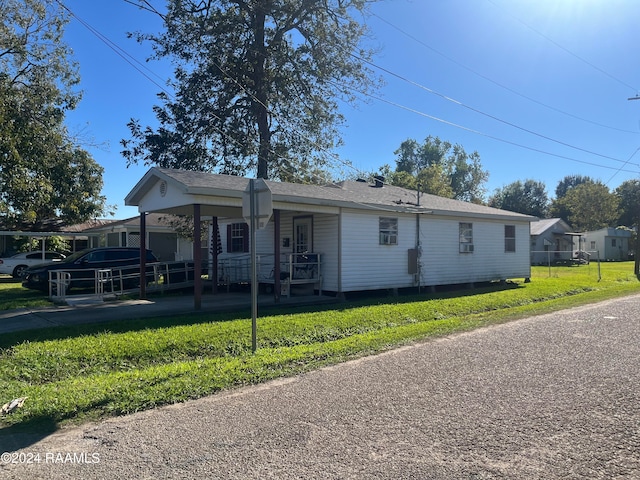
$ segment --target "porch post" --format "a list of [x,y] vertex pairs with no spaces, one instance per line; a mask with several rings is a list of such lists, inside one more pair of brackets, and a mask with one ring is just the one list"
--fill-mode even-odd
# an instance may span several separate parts
[[280,231],[281,227],[280,220],[280,210],[275,208],[273,212],[274,220],[274,300],[276,304],[280,302],[281,291],[280,262],[279,263],[280,255]]
[[194,250],[193,254],[194,268],[194,310],[201,310],[202,285],[201,270],[201,260],[202,256],[201,247],[201,204],[193,204],[194,230]]
[[146,299],[146,212],[141,212],[140,215],[140,283],[140,299]]
[[218,242],[219,230],[218,217],[214,216],[212,218],[212,237],[211,241],[212,247],[212,283],[213,281],[212,289],[212,293],[215,294],[218,292],[217,284],[218,278]]

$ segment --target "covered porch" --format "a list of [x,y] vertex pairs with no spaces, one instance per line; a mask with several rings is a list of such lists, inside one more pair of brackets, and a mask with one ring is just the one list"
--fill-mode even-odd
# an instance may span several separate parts
[[[242,213],[243,194],[249,182],[247,178],[228,176],[209,176],[206,184],[202,182],[200,172],[174,171],[152,168],[138,183],[125,199],[126,204],[138,207],[140,214],[140,250],[146,250],[146,214],[155,213],[188,216],[194,218],[193,245],[193,261],[194,309],[202,309],[203,292],[210,288],[214,295],[231,291],[231,285],[249,284],[251,263],[248,249],[249,243],[247,226]],[[284,191],[273,194],[273,214],[270,220],[256,235],[258,281],[272,297],[274,303],[279,303],[283,296],[288,297],[294,285],[310,285],[320,293],[327,268],[337,273],[338,244],[335,240],[340,211],[336,206],[316,204],[293,198]],[[146,287],[142,281],[140,291],[141,298],[146,298]],[[202,225],[205,220],[211,224],[206,236]],[[142,263],[141,272],[145,271],[146,265]]]

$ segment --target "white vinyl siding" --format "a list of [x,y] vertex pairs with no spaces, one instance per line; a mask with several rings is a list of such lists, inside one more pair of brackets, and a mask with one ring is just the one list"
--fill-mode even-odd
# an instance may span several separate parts
[[342,283],[343,291],[351,291],[410,287],[414,285],[413,276],[409,274],[407,265],[408,249],[415,248],[415,228],[416,220],[414,215],[397,216],[397,228],[400,233],[397,237],[397,247],[391,248],[387,245],[381,245],[379,237],[379,214],[375,212],[370,214],[356,211],[344,210],[342,224]]
[[473,219],[473,233],[474,255],[460,255],[459,250],[459,242],[454,240],[459,238],[459,221],[453,218],[441,217],[437,218],[424,216],[421,221],[420,235],[422,243],[421,272],[421,285],[437,285],[466,283],[530,277],[529,248],[529,223],[515,224],[516,234],[516,250],[519,255],[506,254],[504,250],[504,222]]

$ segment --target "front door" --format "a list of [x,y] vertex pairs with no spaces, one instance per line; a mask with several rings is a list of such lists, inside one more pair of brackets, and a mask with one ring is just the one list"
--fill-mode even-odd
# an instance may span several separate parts
[[305,216],[303,217],[294,217],[293,221],[294,239],[294,253],[300,254],[305,253],[313,252],[313,216]]

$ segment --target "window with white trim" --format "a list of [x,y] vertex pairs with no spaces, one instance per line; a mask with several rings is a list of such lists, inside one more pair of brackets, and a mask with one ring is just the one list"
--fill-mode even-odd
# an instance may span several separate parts
[[472,223],[461,222],[459,225],[459,253],[473,253],[474,249],[473,240],[473,227]]
[[398,218],[383,217],[379,217],[379,245],[398,245]]
[[504,225],[505,252],[516,252],[516,230],[515,225]]

